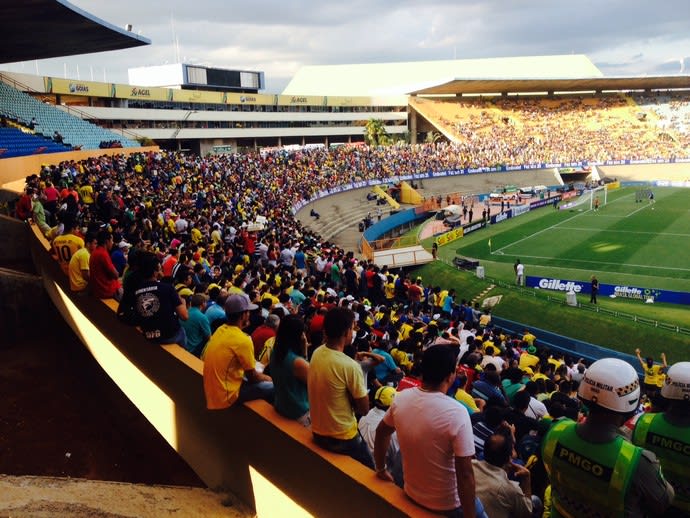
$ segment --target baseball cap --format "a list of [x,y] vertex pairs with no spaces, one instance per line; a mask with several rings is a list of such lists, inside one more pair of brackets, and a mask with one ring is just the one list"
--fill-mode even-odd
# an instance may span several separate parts
[[374,399],[375,404],[383,408],[389,408],[396,394],[395,388],[388,386],[382,386],[376,391]]
[[178,293],[181,297],[186,297],[191,296],[195,293],[189,288],[186,287],[179,290]]
[[246,311],[250,311],[258,308],[256,304],[251,303],[248,296],[245,294],[231,294],[227,299],[225,303],[224,307],[226,314],[230,314],[239,313]]
[[536,354],[537,350],[537,348],[533,345],[532,345],[527,348],[527,352],[530,354]]

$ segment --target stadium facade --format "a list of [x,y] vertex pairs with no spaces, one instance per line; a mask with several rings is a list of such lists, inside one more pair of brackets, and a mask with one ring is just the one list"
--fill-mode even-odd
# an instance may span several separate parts
[[551,96],[616,92],[690,89],[690,76],[606,78],[586,56],[582,55],[552,56],[303,67],[280,95],[260,93],[264,80],[263,72],[231,71],[179,64],[162,67],[147,67],[129,70],[134,84],[105,83],[3,72],[0,79],[33,96],[71,114],[111,130],[124,138],[151,141],[167,149],[188,149],[201,154],[291,145],[328,145],[363,142],[367,122],[372,119],[381,120],[387,132],[395,138],[415,143],[433,130],[443,134],[443,128],[426,114],[419,114],[414,97],[510,96],[515,95]]

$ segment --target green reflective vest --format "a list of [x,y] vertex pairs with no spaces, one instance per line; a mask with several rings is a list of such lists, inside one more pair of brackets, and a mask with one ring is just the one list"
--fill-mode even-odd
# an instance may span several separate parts
[[593,443],[582,440],[576,433],[576,422],[569,420],[562,420],[553,425],[544,440],[542,448],[542,457],[551,481],[553,509],[552,516],[562,516],[570,518],[589,517],[623,517],[625,512],[625,502],[632,478],[643,450],[619,436],[607,443]]
[[635,444],[655,453],[659,460],[665,477],[671,484],[675,491],[675,497],[672,506],[690,513],[690,427],[678,427],[668,422],[663,414],[646,414],[642,415],[638,420],[634,429],[632,439]]

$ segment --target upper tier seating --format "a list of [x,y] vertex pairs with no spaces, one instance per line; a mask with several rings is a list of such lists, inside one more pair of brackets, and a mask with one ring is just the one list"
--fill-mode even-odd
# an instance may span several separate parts
[[23,132],[16,128],[6,128],[0,127],[0,158],[5,158],[30,155],[32,154],[61,152],[70,151],[72,147],[57,143],[50,139],[32,134]]
[[658,115],[639,106],[632,97],[621,95],[607,95],[599,97],[537,98],[472,98],[453,100],[437,100],[418,98],[410,103],[451,140],[459,145],[468,167],[505,164],[511,165],[592,161],[685,157],[687,152],[688,130],[687,117],[678,113],[677,103],[673,107],[676,113],[666,126],[656,124],[654,120],[663,116],[659,108]]
[[56,130],[63,136],[63,142],[75,148],[88,149],[98,149],[102,141],[120,141],[123,147],[139,147],[138,143],[64,112],[51,105],[43,103],[24,93],[0,81],[0,114],[12,119],[22,121],[26,124],[35,118],[36,122],[34,130],[38,133],[51,138]]

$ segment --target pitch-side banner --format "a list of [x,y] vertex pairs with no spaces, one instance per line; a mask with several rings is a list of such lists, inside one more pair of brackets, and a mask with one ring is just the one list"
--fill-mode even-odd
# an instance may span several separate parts
[[[684,292],[680,292],[624,285],[616,285],[600,283],[599,288],[598,296],[603,297],[615,296],[617,298],[623,298],[644,301],[651,300],[655,302],[690,305],[690,293]],[[573,291],[579,294],[591,294],[591,286],[589,282],[552,278],[547,278],[532,276],[527,276],[526,281],[526,286],[535,288],[546,289],[554,291],[568,292]]]
[[463,227],[458,227],[450,231],[442,234],[437,237],[435,241],[438,246],[442,246],[461,238],[464,234]]

